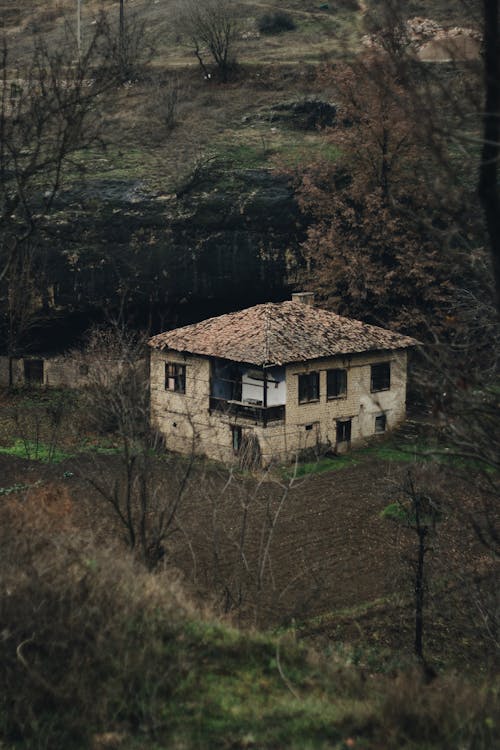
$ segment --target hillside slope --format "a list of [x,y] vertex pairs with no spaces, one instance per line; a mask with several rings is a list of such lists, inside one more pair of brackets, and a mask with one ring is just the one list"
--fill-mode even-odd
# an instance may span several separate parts
[[0,600],[3,631],[0,646],[0,675],[4,689],[0,696],[0,741],[5,748],[121,748],[131,750],[238,748],[281,749],[441,750],[450,747],[491,750],[499,740],[495,711],[495,684],[483,680],[470,682],[452,675],[442,675],[427,685],[422,672],[407,663],[385,675],[375,661],[361,663],[343,644],[320,655],[297,644],[293,630],[279,635],[239,631],[198,610],[182,590],[174,572],[168,569],[155,575],[143,571],[115,547],[105,552],[74,528],[69,500],[46,492],[31,499],[12,496],[2,503]]

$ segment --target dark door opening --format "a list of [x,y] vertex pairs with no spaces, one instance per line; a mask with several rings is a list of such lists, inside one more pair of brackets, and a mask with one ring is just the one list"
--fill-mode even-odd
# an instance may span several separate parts
[[351,420],[347,420],[343,421],[337,421],[336,426],[336,435],[337,443],[345,443],[351,441]]

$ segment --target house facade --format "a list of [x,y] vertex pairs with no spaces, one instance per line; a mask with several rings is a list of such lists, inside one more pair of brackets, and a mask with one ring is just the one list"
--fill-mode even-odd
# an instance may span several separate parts
[[170,449],[184,453],[195,453],[226,462],[262,463],[290,461],[308,449],[342,452],[372,436],[383,433],[399,424],[405,418],[407,349],[416,344],[415,340],[378,327],[345,318],[313,306],[309,295],[298,294],[289,302],[264,304],[157,335],[150,340],[151,419]]

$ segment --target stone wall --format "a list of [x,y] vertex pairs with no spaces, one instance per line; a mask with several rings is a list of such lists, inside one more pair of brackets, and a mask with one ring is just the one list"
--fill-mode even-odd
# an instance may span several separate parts
[[[12,385],[19,387],[26,385],[37,385],[57,387],[82,387],[86,382],[86,369],[76,360],[68,356],[48,357],[18,357],[12,358]],[[31,361],[43,361],[43,366],[41,382],[29,382],[25,376],[25,363]],[[9,386],[9,358],[5,356],[0,356],[0,386]]]
[[[67,355],[52,357],[32,356],[12,358],[12,386],[21,387],[26,385],[71,388],[82,388],[88,383],[88,376],[92,374],[92,360],[83,353],[75,356]],[[25,375],[26,370],[25,363],[31,361],[43,361],[43,367],[40,382],[28,381]],[[0,356],[0,386],[9,387],[9,358],[5,356]],[[109,360],[105,367],[110,376],[122,365],[114,360]],[[139,360],[139,366],[146,366],[146,360]],[[104,363],[100,362],[100,366],[102,369]]]
[[[351,445],[358,444],[375,434],[375,418],[384,413],[388,430],[393,428],[405,418],[407,352],[403,351],[371,353],[325,359],[290,365],[286,369],[287,400],[285,420],[264,425],[247,418],[210,410],[210,360],[206,358],[153,349],[151,353],[151,421],[163,435],[169,449],[188,454],[192,452],[231,464],[237,461],[233,448],[232,428],[240,427],[243,434],[250,431],[258,438],[263,464],[272,460],[289,461],[302,451],[316,447],[343,450],[347,445],[338,445],[336,440],[337,420],[351,419]],[[317,370],[320,376],[320,394],[318,402],[298,404],[298,374]],[[165,362],[186,364],[186,390],[185,394],[165,390]],[[327,400],[327,372],[328,368],[345,368],[347,372],[347,396]],[[377,393],[370,393],[371,363],[391,362],[391,388]]]

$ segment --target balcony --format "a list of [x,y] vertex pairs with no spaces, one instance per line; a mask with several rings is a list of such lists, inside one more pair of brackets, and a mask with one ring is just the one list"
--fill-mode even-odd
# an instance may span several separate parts
[[271,422],[285,421],[285,405],[277,405],[265,407],[257,403],[251,403],[232,400],[228,400],[212,396],[210,399],[210,412],[220,412],[229,416],[237,417],[247,419],[265,426]]

